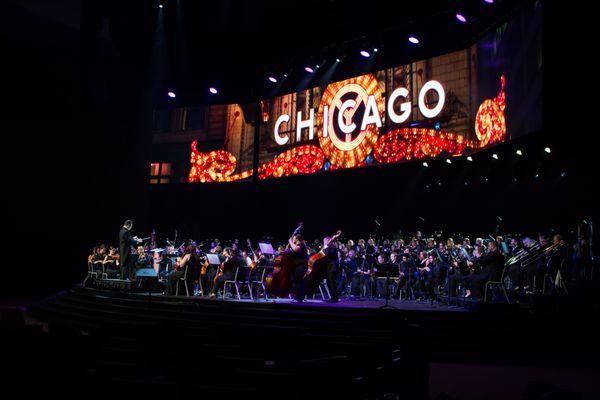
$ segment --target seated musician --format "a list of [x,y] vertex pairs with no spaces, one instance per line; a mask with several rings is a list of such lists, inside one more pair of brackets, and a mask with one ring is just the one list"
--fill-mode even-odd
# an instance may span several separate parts
[[231,248],[226,247],[222,253],[224,260],[221,265],[219,272],[215,278],[214,283],[209,295],[211,297],[216,297],[218,290],[219,292],[223,288],[225,281],[232,280],[234,279],[237,268],[243,266],[243,260],[238,255],[236,251]]
[[160,260],[160,267],[159,274],[164,280],[172,272],[175,265],[175,261],[177,254],[173,245],[168,245],[165,250]]
[[449,297],[457,297],[457,287],[465,278],[473,273],[476,261],[481,255],[481,251],[479,246],[475,246],[469,260],[464,257],[462,259],[454,261],[448,275],[446,283],[446,289]]
[[117,253],[117,249],[111,246],[108,253],[105,257],[103,261],[104,267],[105,272],[109,278],[116,277],[119,272],[118,265],[118,259],[119,257]]
[[419,255],[419,262],[414,273],[413,289],[417,294],[417,298],[422,299],[431,297],[433,294],[432,281],[433,269],[435,264],[433,255],[422,251]]
[[[402,255],[402,260],[399,265],[399,269],[398,290],[397,297],[400,293],[400,290],[408,290],[410,282],[410,277],[413,272],[416,268],[414,260],[409,252],[404,252]],[[392,263],[396,263],[392,258],[391,261]],[[394,255],[396,253],[391,253]]]
[[356,272],[352,278],[351,291],[352,296],[362,296],[363,294],[369,298],[372,294],[372,288],[373,284],[372,273],[369,261],[367,259],[365,254],[362,260],[357,263],[358,265]]
[[499,281],[501,277],[504,264],[504,257],[498,248],[498,243],[495,241],[490,241],[487,248],[488,250],[487,254],[480,256],[476,261],[467,261],[467,265],[470,267],[477,265],[481,268],[481,272],[465,277],[463,281],[465,285],[466,291],[465,298],[471,297],[473,293],[473,297],[480,298],[485,284],[488,281]]
[[186,284],[194,281],[199,273],[199,266],[200,260],[195,247],[195,246],[186,246],[185,253],[178,263],[176,263],[172,272],[168,276],[167,282],[164,294],[167,295],[174,295],[176,291],[176,287],[179,281],[186,273],[186,267],[187,269]]
[[146,255],[145,248],[142,246],[138,246],[137,249],[136,256],[134,264],[135,266],[135,270],[136,270],[144,268],[152,268],[153,266],[153,261],[151,256],[147,254]]
[[[352,250],[348,250],[341,264],[342,268],[343,275],[338,285],[338,292],[343,292],[349,283],[351,286],[351,295],[352,293],[352,282],[353,278],[357,272],[358,266],[358,262],[355,251],[351,249]],[[352,246],[347,247],[350,249]]]
[[91,256],[89,257],[89,261],[93,263],[93,270],[98,273],[98,275],[102,274],[102,270],[103,262],[106,256],[106,247],[105,245],[102,245],[95,247],[93,252]]
[[380,271],[377,266],[387,266],[386,255],[383,253],[378,253],[376,261],[372,269],[374,274],[376,278],[375,285],[375,290],[377,297],[382,298],[386,296],[386,280],[377,278],[385,278],[385,273],[383,267]]

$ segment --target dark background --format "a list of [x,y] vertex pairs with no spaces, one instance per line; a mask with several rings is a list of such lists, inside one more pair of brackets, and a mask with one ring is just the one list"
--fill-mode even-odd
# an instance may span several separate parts
[[[217,102],[240,102],[266,95],[265,74],[299,64],[314,51],[319,57],[332,47],[354,46],[343,38],[363,38],[385,41],[383,63],[400,63],[408,57],[424,58],[426,50],[392,52],[395,24],[405,27],[420,15],[452,10],[458,3],[449,1],[391,5],[383,1],[350,8],[347,2],[284,2],[230,1],[197,4],[189,13],[198,17],[186,24],[190,32],[189,51],[168,50],[166,61],[190,54],[189,63],[156,64],[156,2],[44,1],[10,2],[2,6],[0,35],[4,56],[4,125],[6,186],[7,254],[2,296],[29,298],[47,294],[81,280],[85,273],[85,258],[92,246],[100,242],[117,245],[117,231],[126,217],[135,220],[134,231],[145,237],[152,228],[169,237],[175,227],[185,236],[202,237],[206,232],[223,237],[288,235],[299,219],[306,223],[306,236],[313,237],[340,228],[352,236],[368,236],[378,219],[382,233],[410,232],[414,229],[494,233],[500,215],[503,232],[521,231],[532,232],[553,228],[569,231],[582,217],[595,213],[594,117],[589,112],[595,103],[588,87],[590,37],[584,36],[583,9],[543,0],[544,80],[543,130],[479,154],[472,164],[431,162],[428,169],[414,163],[249,184],[183,185],[147,185],[151,112],[156,103],[164,100],[164,87],[190,88],[177,98],[184,103],[213,83],[223,89]],[[458,32],[437,24],[428,34],[433,39],[447,31],[446,42],[428,40],[430,52],[447,51],[460,47],[477,32]],[[497,1],[498,15],[493,19],[479,18],[473,25],[488,23],[507,14],[517,2]],[[328,23],[306,22],[319,6]],[[526,156],[520,161],[513,155],[517,145],[522,147]],[[335,79],[357,72],[346,66]],[[554,150],[549,156],[542,152],[547,144]],[[477,13],[484,2],[472,2]],[[500,160],[491,159],[491,152],[500,154]]]

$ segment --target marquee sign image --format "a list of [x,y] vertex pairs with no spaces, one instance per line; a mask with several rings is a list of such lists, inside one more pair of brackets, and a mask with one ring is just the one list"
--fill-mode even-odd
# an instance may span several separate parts
[[[468,151],[479,149],[506,139],[506,124],[504,112],[506,106],[505,77],[499,76],[497,96],[483,101],[477,109],[473,130],[475,134],[474,139],[467,139],[463,134],[443,129],[405,126],[413,109],[408,89],[401,86],[393,89],[386,100],[379,82],[372,73],[327,85],[322,94],[317,108],[310,108],[306,114],[299,110],[293,115],[282,113],[276,118],[271,135],[276,147],[282,149],[272,160],[258,164],[259,179],[263,179],[314,173],[324,170],[348,169],[376,163],[385,164],[418,159],[458,156]],[[252,169],[235,174],[236,160],[234,155],[224,150],[202,153],[196,150],[197,141],[193,141],[191,151],[189,182],[223,182],[244,179],[252,175]],[[434,119],[445,112],[447,94],[443,82],[435,80],[424,81],[418,92],[417,102],[419,117],[424,120]],[[392,128],[383,133],[384,121]],[[285,131],[286,126],[294,124],[296,129]]]

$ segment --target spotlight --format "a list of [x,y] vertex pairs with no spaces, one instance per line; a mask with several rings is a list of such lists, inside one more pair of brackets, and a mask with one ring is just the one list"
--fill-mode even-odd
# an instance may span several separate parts
[[286,78],[289,76],[286,74],[283,75],[285,79]]
[[485,3],[489,4],[493,4],[494,2],[494,0],[484,0]]
[[314,71],[314,69],[309,66],[307,66],[304,68],[306,72],[311,73],[315,72]]
[[472,160],[474,159],[470,156],[467,156],[467,160],[470,162],[474,161]]
[[536,173],[534,176],[534,178],[538,179],[540,177],[539,173]]
[[410,36],[408,39],[409,42],[413,44],[419,44],[420,42],[418,38],[414,36]]
[[212,87],[210,87],[209,90],[210,93],[213,94],[217,94],[218,92],[218,90],[216,88]]
[[548,154],[552,153],[551,152],[551,148],[549,147],[545,147],[544,151]]
[[360,52],[361,56],[365,57],[366,58],[370,57],[370,53],[365,50],[361,50]]
[[451,164],[452,164],[452,161],[450,159],[446,159],[446,163]]
[[516,149],[516,153],[518,156],[522,156],[523,154],[522,150],[518,149],[517,151]]
[[275,77],[271,76],[269,76],[268,79],[270,81],[273,83],[276,83],[277,81],[277,79]]
[[560,175],[561,177],[562,178],[566,177],[567,173],[563,171],[563,173],[562,171]]
[[340,58],[336,58],[335,62],[336,60],[336,63],[340,63],[341,61],[341,59]]
[[457,20],[462,23],[466,23],[467,21],[466,17],[462,14],[460,13],[456,13],[456,15],[455,15]]
[[378,52],[378,48],[374,48],[373,50],[375,53]]
[[428,167],[429,166],[427,162],[423,162],[422,164],[424,167]]
[[160,3],[159,8],[162,9],[163,7],[162,3],[161,5]]
[[493,158],[497,160],[499,159],[498,155],[495,153],[492,155],[492,159]]
[[168,97],[172,98],[176,98],[176,94],[172,91],[170,91],[167,93]]

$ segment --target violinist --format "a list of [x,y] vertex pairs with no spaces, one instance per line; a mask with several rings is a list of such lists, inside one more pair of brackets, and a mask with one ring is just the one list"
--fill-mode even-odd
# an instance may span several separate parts
[[118,256],[116,248],[111,246],[108,253],[103,260],[104,270],[108,277],[112,277],[116,276],[119,272],[117,268],[119,256]]
[[[176,263],[172,272],[168,276],[167,282],[164,294],[167,295],[174,295],[176,291],[176,287],[180,279],[186,276],[186,285],[196,279],[199,272],[200,259],[196,251],[196,246],[190,245],[185,248],[185,252],[182,258]],[[187,269],[187,275],[185,274]]]
[[209,295],[211,297],[216,297],[218,291],[222,289],[224,286],[225,281],[232,280],[234,279],[236,271],[238,267],[242,267],[243,261],[239,256],[236,250],[232,248],[226,247],[222,253],[224,260],[219,268],[219,271],[214,279],[214,283]]

